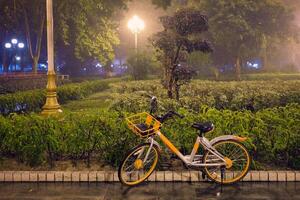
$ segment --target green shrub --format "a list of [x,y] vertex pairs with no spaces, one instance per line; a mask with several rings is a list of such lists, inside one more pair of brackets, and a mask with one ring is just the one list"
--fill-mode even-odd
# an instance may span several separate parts
[[[18,92],[12,94],[0,95],[0,113],[3,115],[7,115],[15,112],[19,113],[26,112],[26,113],[31,112],[36,112],[40,111],[45,102],[46,94],[45,90],[30,90],[32,91]],[[75,100],[83,98],[93,93],[101,91],[107,89],[109,81],[97,80],[99,81],[88,81],[80,83],[68,84],[57,88],[58,99],[59,103],[63,104],[70,100]]]
[[[109,110],[100,110],[81,113],[62,114],[59,118],[44,118],[36,114],[24,115],[12,115],[8,117],[0,117],[0,154],[4,156],[13,157],[29,165],[39,165],[47,162],[53,166],[56,160],[71,159],[75,163],[79,160],[86,160],[88,165],[91,158],[96,158],[112,166],[117,166],[127,151],[140,142],[139,138],[127,128],[124,118],[127,114],[121,111]],[[193,111],[182,108],[178,111],[186,116],[184,119],[171,120],[163,125],[162,132],[166,134],[175,145],[184,153],[190,153],[196,137],[197,133],[195,129],[191,128],[192,123],[198,121],[212,121],[216,127],[215,131],[206,135],[209,139],[226,134],[231,134],[244,136],[249,138],[245,144],[252,153],[255,163],[259,163],[299,169],[300,156],[299,152],[300,142],[300,104],[291,104],[283,107],[264,109],[254,113],[246,111],[219,110],[205,106],[200,107],[198,112]]]
[[[112,91],[119,93],[112,105],[112,107],[119,107],[120,110],[130,111],[137,110],[142,106],[143,110],[144,102],[148,101],[142,95],[148,94],[158,96],[161,106],[174,107],[176,109],[183,107],[197,111],[199,111],[200,106],[205,105],[219,109],[242,110],[246,110],[257,111],[262,109],[280,106],[284,106],[290,103],[300,103],[300,81],[252,81],[230,82],[201,81],[197,80],[193,81],[189,84],[182,87],[181,93],[181,97],[179,102],[174,101],[167,98],[166,91],[161,85],[159,81],[152,80],[150,81],[141,81],[123,82],[112,84]],[[130,101],[137,98],[138,103],[130,102]],[[135,105],[133,108],[132,103]]]

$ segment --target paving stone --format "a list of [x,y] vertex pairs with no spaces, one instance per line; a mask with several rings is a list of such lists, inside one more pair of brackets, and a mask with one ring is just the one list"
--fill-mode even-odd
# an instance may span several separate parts
[[63,182],[63,172],[57,171],[55,173],[55,181],[58,182]]
[[6,182],[13,182],[13,172],[11,171],[6,171],[4,176],[6,177],[4,177]]
[[55,180],[55,173],[53,172],[49,172],[46,174],[47,182],[54,182]]
[[32,182],[37,182],[38,181],[38,177],[36,172],[30,172],[29,175],[29,181]]
[[182,172],[180,171],[174,171],[173,174],[173,181],[182,181]]
[[298,172],[295,172],[296,181],[300,181],[300,171],[296,171]]
[[156,171],[153,171],[151,175],[147,178],[147,182],[148,181],[152,182],[155,181],[156,177]]
[[189,173],[189,171],[185,171],[183,172],[182,173],[182,181],[187,181],[187,182],[191,181],[190,171]]
[[16,172],[14,173],[13,174],[13,178],[14,182],[22,182],[22,173],[20,172]]
[[115,182],[119,182],[118,172],[114,172],[113,175],[113,181]]
[[248,182],[251,181],[251,173],[249,172],[243,177],[242,181]]
[[105,172],[103,171],[98,171],[97,174],[97,181],[100,182],[104,182],[105,180]]
[[13,181],[16,182],[22,182],[22,172],[20,171],[15,171],[17,172],[13,172]]
[[253,171],[249,172],[251,173],[251,181],[260,181],[259,172],[257,171]]
[[269,175],[267,171],[259,171],[259,180],[262,181],[269,181]]
[[294,171],[287,171],[286,175],[287,181],[295,181],[296,180],[295,173]]
[[199,171],[190,171],[191,182],[196,182],[200,181],[200,176]]
[[92,171],[90,172],[89,173],[89,182],[96,182],[97,180],[97,172],[96,171]]
[[277,172],[275,171],[269,171],[269,181],[271,182],[278,181],[278,179]]
[[39,182],[43,182],[47,181],[46,176],[46,172],[37,172],[38,180]]
[[4,176],[4,172],[0,172],[0,182],[4,182],[5,181]]
[[165,171],[165,181],[173,181],[173,172],[171,171]]
[[105,174],[105,181],[108,182],[112,182],[113,180],[113,178],[114,172],[110,171],[107,171]]
[[72,172],[71,174],[71,178],[72,182],[79,182],[80,180],[80,173],[78,172]]
[[30,172],[28,171],[23,171],[21,174],[22,183],[23,182],[29,182],[30,180]]
[[165,180],[165,176],[164,171],[157,171],[156,174],[156,181],[164,181]]
[[277,177],[278,177],[277,181],[284,182],[286,182],[286,178],[287,178],[286,176],[286,172],[284,171],[278,171],[277,173]]
[[80,182],[88,182],[89,181],[88,176],[88,172],[81,172],[80,175]]
[[64,172],[63,175],[63,182],[71,182],[72,180],[72,172]]

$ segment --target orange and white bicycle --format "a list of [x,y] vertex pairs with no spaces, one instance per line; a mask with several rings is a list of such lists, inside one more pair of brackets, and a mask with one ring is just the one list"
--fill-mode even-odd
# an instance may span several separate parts
[[[204,137],[205,134],[214,130],[214,126],[211,122],[199,123],[195,123],[191,126],[199,131],[199,132],[190,155],[183,155],[168,139],[161,131],[161,125],[167,120],[175,116],[182,118],[185,117],[173,111],[171,111],[160,117],[155,117],[148,113],[141,113],[131,116],[126,119],[130,129],[135,133],[146,140],[146,142],[133,148],[126,156],[119,167],[118,173],[119,179],[122,183],[129,186],[133,186],[141,183],[149,177],[154,170],[158,162],[161,148],[159,143],[155,141],[156,136],[176,155],[184,162],[186,166],[195,168],[196,167],[202,170],[203,174],[207,176],[210,180],[223,184],[228,184],[236,182],[243,178],[247,173],[249,169],[251,159],[248,151],[242,143],[248,138],[231,135],[225,135],[217,137],[209,141],[208,139]],[[151,97],[151,107],[150,112],[156,109],[157,103],[157,97]],[[200,144],[204,149],[204,155],[199,155],[197,154]]]

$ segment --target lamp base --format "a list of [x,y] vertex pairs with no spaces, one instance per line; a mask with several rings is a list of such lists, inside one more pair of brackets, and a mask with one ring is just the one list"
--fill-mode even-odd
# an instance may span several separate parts
[[56,82],[56,76],[54,72],[48,72],[47,92],[46,97],[46,102],[44,106],[42,107],[43,111],[42,110],[41,114],[46,116],[55,115],[61,113],[62,113],[62,111],[60,106],[58,103],[57,98],[56,85],[55,80]]

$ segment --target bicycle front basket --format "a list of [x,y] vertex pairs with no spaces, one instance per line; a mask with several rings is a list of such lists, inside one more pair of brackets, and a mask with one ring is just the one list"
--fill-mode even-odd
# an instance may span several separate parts
[[143,112],[144,113],[139,113],[126,118],[127,123],[129,128],[135,133],[139,136],[144,138],[149,136],[155,134],[157,130],[159,130],[161,126],[161,123],[151,115],[149,113]]

